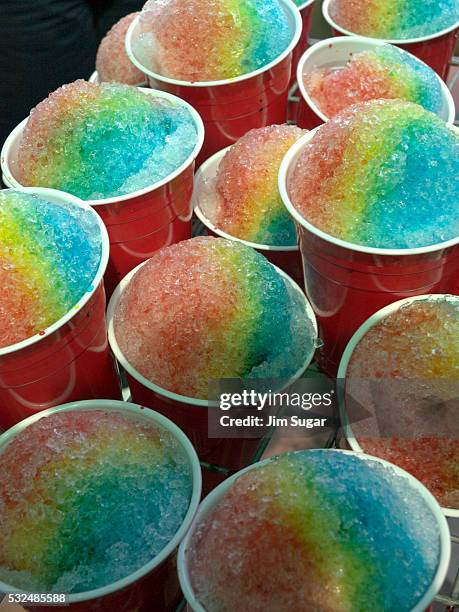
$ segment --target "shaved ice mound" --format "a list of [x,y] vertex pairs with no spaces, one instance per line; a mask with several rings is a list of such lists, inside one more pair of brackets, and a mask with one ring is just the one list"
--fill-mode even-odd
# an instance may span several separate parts
[[104,83],[98,85],[79,80],[57,90],[32,110],[23,132],[16,157],[12,164],[14,176],[22,185],[51,187],[62,190],[87,200],[100,199],[121,196],[148,187],[165,178],[183,164],[194,150],[198,137],[194,118],[188,109],[182,105],[126,85]]
[[363,612],[370,610],[410,612],[429,589],[439,565],[440,547],[438,520],[418,490],[404,477],[395,473],[392,467],[340,452],[327,450],[310,450],[282,455],[239,476],[207,512],[198,517],[184,552],[191,586],[197,601],[209,612],[224,612],[243,609],[258,612],[275,612],[293,610],[300,612],[320,611]]
[[417,103],[432,112],[438,114],[442,107],[442,91],[439,79],[433,70],[410,54],[391,45],[385,45],[373,49],[354,54],[343,68],[319,68],[303,75],[304,85],[311,98],[321,111],[329,118],[334,116],[347,107],[357,103],[378,99],[401,99]]
[[302,150],[292,170],[287,187],[291,202],[304,219],[320,230],[338,239],[363,246],[386,249],[404,249],[425,247],[456,239],[459,235],[459,134],[434,115],[416,104],[399,100],[376,100],[355,105],[344,110],[319,128]]
[[137,68],[131,62],[125,50],[125,39],[128,28],[132,22],[139,13],[135,12],[124,17],[115,24],[108,32],[102,40],[97,51],[96,62],[96,68],[101,82],[115,82],[130,85],[139,85],[145,81],[145,75]]
[[189,508],[192,494],[191,464],[183,448],[170,432],[138,415],[102,406],[100,410],[66,410],[53,413],[27,426],[4,447],[0,456],[0,520],[4,531],[0,543],[0,580],[19,589],[34,593],[80,593],[103,587],[125,578],[153,560],[172,540],[181,526]]
[[459,0],[424,0],[420,2],[416,0],[379,0],[375,1],[361,0],[333,0],[330,5],[330,15],[336,24],[352,33],[373,38],[378,38],[394,40],[404,40],[428,36],[435,34],[450,27],[459,22]]
[[102,238],[96,215],[90,211],[71,204],[49,202],[46,198],[29,193],[12,190],[2,190],[0,194],[0,281],[2,288],[0,296],[0,348],[28,339],[55,323],[70,311],[87,292],[94,290],[92,285],[102,259]]
[[401,306],[370,328],[354,348],[346,373],[346,388],[348,395],[369,410],[374,419],[371,423],[363,421],[352,425],[354,435],[364,451],[392,462],[413,474],[433,493],[444,507],[459,509],[459,409],[457,403],[459,391],[459,296],[432,296],[432,298],[416,300]]
[[229,378],[291,378],[305,366],[305,360],[312,354],[315,337],[313,325],[306,314],[304,297],[260,254],[238,242],[207,237],[197,237],[160,250],[137,271],[121,295],[114,311],[114,335],[124,357],[141,375],[164,389],[189,397],[207,399],[210,380]]
[[200,209],[216,227],[230,235],[253,243],[277,246],[293,246],[297,243],[294,222],[282,202],[278,188],[278,174],[280,163],[289,149],[305,132],[295,126],[281,125],[274,125],[268,127],[252,130],[231,146],[219,163],[217,176],[204,180],[197,199]]
[[193,82],[218,81],[243,75],[263,67],[272,61],[286,49],[292,40],[293,33],[281,4],[278,0],[189,0],[185,3],[180,0],[147,0],[140,15],[140,36],[134,47],[135,56],[149,69],[166,77]]

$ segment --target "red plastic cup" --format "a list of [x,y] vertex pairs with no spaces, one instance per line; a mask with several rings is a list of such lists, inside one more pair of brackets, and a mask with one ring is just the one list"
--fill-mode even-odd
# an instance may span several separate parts
[[[161,552],[135,572],[109,585],[90,591],[68,594],[68,606],[34,606],[26,609],[39,612],[130,612],[144,610],[156,610],[164,612],[174,612],[181,599],[176,567],[176,550],[189,528],[197,509],[201,495],[201,471],[198,458],[194,449],[186,435],[172,422],[157,412],[128,402],[100,400],[69,403],[59,407],[44,411],[21,422],[0,437],[0,453],[20,433],[38,420],[58,412],[67,411],[90,411],[104,409],[133,417],[141,421],[153,424],[168,431],[178,442],[188,457],[191,468],[193,484],[189,508],[177,533]],[[12,585],[0,582],[0,593],[20,593],[24,592]]]
[[274,246],[249,242],[233,236],[216,227],[206,216],[199,206],[200,194],[203,180],[213,178],[216,174],[221,160],[230,147],[227,148],[214,154],[214,155],[201,165],[195,176],[195,188],[193,194],[193,203],[194,211],[197,217],[204,225],[209,235],[220,237],[239,242],[245,245],[253,248],[263,255],[272,263],[288,274],[300,287],[303,287],[303,275],[301,258],[298,246]]
[[317,128],[297,141],[288,152],[281,165],[279,173],[279,189],[285,205],[296,222],[303,263],[305,291],[317,317],[320,337],[325,344],[315,355],[322,370],[332,377],[336,375],[340,359],[349,340],[362,323],[379,309],[402,298],[429,293],[458,293],[459,265],[459,237],[428,247],[409,249],[383,249],[357,245],[334,237],[320,230],[303,218],[290,201],[287,185],[292,171],[302,150],[314,135]]
[[[334,68],[341,68],[345,66],[353,55],[364,51],[368,51],[386,44],[384,41],[352,36],[331,38],[318,42],[308,49],[298,63],[297,73],[300,95],[300,101],[298,107],[297,124],[303,128],[312,129],[328,121],[328,116],[320,110],[308,93],[302,77],[316,69]],[[444,82],[438,77],[442,93],[442,106],[438,114],[446,123],[454,124],[456,110],[453,98],[450,91]]]
[[[187,109],[194,120],[197,131],[197,143],[189,157],[172,173],[163,179],[147,187],[122,196],[87,201],[99,214],[107,227],[110,243],[110,258],[105,278],[106,294],[110,295],[120,280],[130,271],[160,248],[191,237],[192,197],[195,160],[202,146],[204,138],[204,128],[200,116],[188,103],[168,93],[145,88],[140,88],[145,94],[168,100]],[[1,165],[5,184],[17,188],[21,186],[14,176],[11,162],[15,157],[23,131],[28,119],[25,119],[14,129],[5,142],[1,154]]]
[[[220,467],[232,471],[236,471],[252,462],[260,444],[260,439],[209,438],[208,433],[209,410],[218,410],[217,402],[211,400],[194,398],[171,392],[148,380],[135,369],[122,353],[115,336],[113,319],[116,306],[122,294],[141,265],[125,277],[114,291],[107,310],[108,334],[110,346],[119,363],[125,370],[133,401],[153,408],[172,420],[187,434],[197,451],[199,457],[202,462]],[[290,283],[295,291],[299,292],[304,303],[305,313],[317,331],[317,327],[314,314],[301,289],[280,269],[276,270]],[[305,355],[303,364],[290,380],[289,385],[297,380],[306,369],[312,360],[315,348],[311,352]]]
[[[407,472],[388,462],[362,453],[357,454],[350,451],[331,449],[325,452],[331,452],[355,455],[364,462],[377,463],[389,468],[398,476],[406,479],[407,487],[413,488],[422,496],[428,507],[430,512],[435,518],[438,527],[440,542],[440,557],[435,575],[429,588],[416,605],[410,612],[423,612],[432,601],[439,591],[447,575],[451,554],[451,542],[448,524],[436,500],[422,484]],[[182,591],[187,601],[189,612],[207,612],[199,601],[194,591],[190,577],[190,571],[187,554],[195,530],[202,520],[211,514],[216,506],[240,476],[252,470],[257,469],[269,463],[272,459],[265,459],[241,470],[226,480],[216,488],[201,502],[191,527],[180,544],[177,561],[179,578]],[[241,601],[241,609],[246,609],[246,602]]]
[[314,0],[307,0],[298,6],[301,15],[302,25],[302,29],[300,38],[293,52],[292,59],[292,72],[289,87],[290,89],[296,82],[297,68],[299,60],[304,52],[309,48],[309,35],[311,29],[314,5]]
[[[427,36],[403,40],[397,39],[384,39],[384,42],[396,45],[412,54],[420,59],[437,72],[442,79],[446,81],[449,68],[449,63],[454,54],[454,50],[459,33],[459,20],[448,28],[434,34]],[[335,36],[353,36],[357,34],[347,30],[336,23],[330,14],[330,8],[335,0],[324,0],[322,8],[323,16],[332,29]]]
[[[400,300],[385,307],[378,311],[374,314],[362,324],[352,337],[347,345],[340,362],[338,373],[338,378],[342,379],[346,379],[347,375],[347,370],[354,350],[360,341],[373,327],[398,310],[404,305],[428,298],[431,300],[441,300],[445,296],[440,294],[438,295],[423,295]],[[364,452],[357,439],[348,420],[346,410],[344,393],[344,389],[340,389],[339,403],[341,419],[343,426],[343,432],[346,440],[352,450],[358,453]],[[442,507],[445,516],[459,518],[459,509]]]
[[113,399],[121,399],[121,395],[117,371],[108,346],[105,312],[106,300],[102,279],[107,265],[109,248],[107,232],[100,219],[89,206],[74,196],[53,189],[35,188],[23,188],[25,192],[32,193],[56,203],[69,203],[88,210],[97,218],[102,240],[102,257],[91,288],[67,314],[43,331],[25,340],[0,349],[0,429],[5,429],[38,412],[68,401],[105,397]]
[[139,36],[139,16],[131,23],[126,36],[126,51],[133,64],[146,75],[151,86],[172,93],[190,103],[201,115],[205,128],[205,139],[203,148],[197,162],[199,165],[214,153],[236,142],[239,138],[252,129],[285,122],[287,114],[287,102],[292,64],[292,53],[300,39],[302,24],[300,12],[290,0],[280,0],[293,32],[292,39],[288,47],[274,60],[260,69],[235,78],[216,81],[200,82],[182,81],[166,77],[152,71],[141,64],[134,54],[133,43]]

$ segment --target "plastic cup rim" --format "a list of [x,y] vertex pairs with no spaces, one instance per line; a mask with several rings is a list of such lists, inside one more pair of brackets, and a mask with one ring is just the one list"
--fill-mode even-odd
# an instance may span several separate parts
[[[202,148],[204,141],[204,125],[198,112],[186,101],[170,93],[150,88],[142,87],[136,87],[141,91],[146,94],[165,99],[176,105],[187,109],[192,119],[197,131],[197,140],[193,150],[184,162],[172,172],[162,179],[144,188],[118,196],[93,200],[83,200],[93,207],[101,206],[128,201],[156,190],[171,182],[181,174],[194,162]],[[1,163],[2,171],[7,183],[16,188],[22,188],[22,186],[15,178],[11,170],[9,161],[10,151],[14,141],[23,131],[30,117],[26,117],[14,128],[7,138],[1,150]]]
[[[440,533],[440,555],[437,569],[430,586],[416,605],[409,612],[423,612],[433,599],[440,589],[447,574],[451,553],[451,541],[447,521],[440,508],[437,501],[426,487],[408,472],[385,460],[361,452],[357,453],[351,450],[333,449],[308,449],[328,453],[332,452],[355,456],[364,461],[376,462],[393,469],[397,476],[406,478],[414,489],[422,496],[436,520]],[[186,600],[194,612],[206,612],[195,596],[187,570],[186,553],[196,526],[199,522],[216,504],[240,476],[250,471],[261,467],[272,461],[276,457],[271,457],[255,463],[239,471],[222,482],[205,497],[201,503],[190,527],[179,547],[177,562],[179,581]],[[290,454],[309,452],[307,449],[294,451]]]
[[[447,27],[433,34],[423,36],[414,38],[404,39],[377,39],[393,45],[410,44],[425,42],[441,37],[452,32],[459,27],[459,20]],[[336,23],[330,14],[330,6],[334,0],[324,0],[322,7],[322,13],[324,18],[330,26],[345,35],[350,36],[356,36],[357,34],[346,29]],[[367,39],[372,37],[363,37]]]
[[299,245],[282,246],[278,246],[256,243],[239,238],[228,233],[214,225],[207,217],[201,209],[198,202],[198,192],[199,182],[201,178],[205,178],[207,172],[213,164],[219,162],[227,152],[231,149],[232,144],[214,154],[209,158],[200,166],[195,175],[195,187],[192,198],[193,204],[193,209],[196,215],[206,228],[220,237],[234,241],[239,242],[256,250],[270,252],[299,252]]
[[[329,120],[328,116],[324,114],[310,96],[305,86],[303,77],[304,65],[316,52],[329,45],[340,46],[352,45],[358,42],[367,44],[369,49],[384,46],[390,43],[380,39],[373,39],[355,35],[340,37],[333,37],[322,40],[310,46],[301,57],[298,64],[296,76],[299,89],[302,97],[304,101],[319,118],[325,123]],[[454,100],[450,91],[445,83],[437,73],[424,62],[406,50],[401,49],[401,51],[408,54],[418,62],[431,70],[438,80],[441,90],[443,100],[446,104],[448,112],[448,118],[445,122],[449,124],[454,124],[456,110]]]
[[55,189],[39,187],[20,187],[16,188],[9,188],[4,191],[14,191],[35,194],[44,199],[54,197],[56,202],[59,199],[61,203],[69,203],[79,207],[89,212],[96,218],[101,237],[101,255],[98,267],[93,280],[90,284],[93,288],[89,291],[86,291],[80,298],[75,305],[72,306],[67,313],[51,325],[44,329],[41,333],[37,333],[19,342],[0,348],[0,357],[19,351],[35,344],[45,339],[69,322],[74,316],[82,310],[98,289],[106,270],[109,257],[109,239],[106,227],[97,213],[93,210],[89,204],[73,195]]
[[292,0],[279,0],[286,10],[290,11],[295,23],[295,28],[289,45],[274,59],[264,66],[248,73],[231,78],[211,81],[192,81],[180,80],[165,76],[155,72],[145,67],[135,56],[132,47],[132,40],[133,34],[139,22],[140,15],[137,15],[128,28],[125,39],[125,47],[127,55],[134,66],[146,75],[151,78],[164,83],[177,86],[194,88],[215,87],[229,85],[251,79],[272,69],[284,60],[293,50],[299,41],[302,30],[302,20],[299,8],[294,4]]
[[[79,593],[70,593],[69,598],[69,604],[77,603],[100,598],[121,590],[136,582],[151,572],[171,555],[185,535],[189,528],[199,505],[201,495],[202,481],[201,469],[198,457],[194,448],[186,434],[174,423],[168,418],[153,410],[134,403],[115,400],[108,400],[99,399],[72,402],[36,413],[15,425],[0,436],[0,452],[14,437],[36,421],[51,414],[62,411],[99,410],[110,408],[118,412],[124,413],[128,412],[153,422],[168,431],[180,444],[190,463],[193,487],[187,512],[177,532],[167,545],[150,561],[124,578],[102,587]],[[0,581],[0,591],[7,592],[26,592]]]
[[[305,219],[293,205],[288,194],[287,181],[290,169],[303,148],[314,136],[317,131],[323,127],[322,125],[315,128],[300,138],[289,150],[283,159],[280,166],[278,178],[281,197],[287,209],[296,222],[311,233],[328,243],[350,251],[389,257],[414,256],[436,252],[459,244],[459,236],[446,241],[423,247],[399,249],[390,249],[365,246],[343,240],[333,236],[321,230]],[[459,135],[459,128],[453,125],[445,123],[447,127]]]
[[[114,327],[114,315],[117,304],[122,294],[137,271],[149,261],[147,260],[139,265],[128,273],[120,282],[115,289],[110,299],[107,310],[108,341],[111,349],[117,360],[124,369],[139,383],[149,390],[170,400],[193,406],[209,408],[218,408],[218,402],[214,400],[209,400],[190,397],[175,393],[166,389],[147,379],[134,368],[123,354],[115,336]],[[316,317],[311,305],[303,292],[294,280],[283,271],[269,262],[286,282],[290,282],[292,288],[300,294],[303,300],[307,317],[313,326],[314,332],[314,340],[317,340],[318,334],[318,329]],[[301,367],[289,378],[289,385],[299,379],[311,362],[316,350],[314,344],[311,350],[305,357]]]
[[[97,69],[95,69],[91,74],[88,79],[88,82],[96,84],[99,84],[104,81],[100,81],[99,73]],[[141,88],[146,87],[148,88],[148,84],[145,80],[143,82],[132,85],[132,86]],[[109,83],[111,82],[113,81],[109,81]]]
[[[367,332],[393,313],[399,310],[399,307],[419,301],[442,301],[446,298],[450,301],[455,301],[459,303],[459,296],[451,294],[422,294],[424,295],[413,296],[396,301],[382,308],[368,318],[356,331],[351,338],[346,346],[340,361],[338,371],[337,378],[345,380],[350,360],[357,345]],[[355,436],[351,425],[348,420],[345,404],[344,388],[341,388],[338,395],[340,416],[343,427],[344,434],[352,450],[358,453],[364,453],[363,449],[358,442]],[[441,506],[443,512],[446,516],[454,518],[459,518],[459,508],[452,508]]]

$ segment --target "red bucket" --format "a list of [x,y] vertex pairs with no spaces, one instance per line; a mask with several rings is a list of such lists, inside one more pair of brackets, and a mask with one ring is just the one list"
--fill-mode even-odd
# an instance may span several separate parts
[[[68,404],[41,413],[22,422],[0,437],[0,452],[17,435],[30,425],[40,419],[59,411],[88,411],[105,409],[136,417],[140,420],[155,424],[171,433],[186,453],[190,462],[193,481],[192,493],[189,507],[182,524],[173,538],[156,557],[135,572],[126,577],[106,586],[86,592],[69,594],[67,605],[42,606],[35,604],[29,608],[26,604],[26,609],[39,612],[127,612],[153,610],[164,612],[175,612],[182,596],[179,585],[176,566],[176,550],[189,528],[196,512],[201,495],[201,472],[197,455],[186,435],[172,422],[160,414],[133,404],[119,401],[95,400]],[[17,593],[22,591],[11,585],[0,582],[0,593]]]
[[304,287],[302,265],[300,253],[298,246],[274,246],[254,243],[237,238],[230,235],[215,226],[206,216],[199,206],[200,191],[202,187],[203,180],[212,178],[216,175],[220,161],[230,147],[218,152],[201,165],[195,176],[195,187],[193,195],[193,205],[194,211],[197,217],[204,225],[209,236],[210,235],[240,242],[245,245],[253,248],[263,255],[273,264],[288,274],[300,287]]
[[[121,282],[113,294],[107,310],[108,332],[110,346],[119,363],[126,371],[129,387],[132,395],[133,401],[153,408],[175,422],[189,437],[197,451],[199,457],[202,462],[218,466],[231,471],[235,471],[247,465],[253,461],[260,443],[260,439],[209,438],[208,429],[209,411],[218,409],[217,403],[204,399],[198,399],[177,394],[167,390],[143,377],[129,362],[122,353],[115,336],[114,331],[113,318],[116,306],[123,292],[136,272],[138,268],[129,273]],[[278,271],[286,280],[292,284],[293,289],[300,293],[305,306],[305,314],[311,321],[315,329],[317,329],[314,314],[301,289],[286,275],[280,269]],[[311,353],[306,355],[302,367],[292,376],[289,385],[298,379],[311,362],[315,348]]]
[[[118,375],[108,345],[105,317],[106,300],[102,279],[107,265],[109,248],[107,231],[96,214],[102,238],[102,256],[93,284],[93,288],[85,294],[69,313],[42,332],[23,341],[0,349],[0,429],[6,429],[39,411],[70,401],[102,397],[121,399]],[[27,192],[36,194],[57,203],[68,202],[92,211],[89,206],[77,198],[56,190],[39,188],[24,188]]]
[[[319,42],[310,47],[302,57],[299,62],[297,70],[297,77],[300,94],[300,101],[298,107],[297,123],[299,127],[312,129],[326,122],[328,118],[319,108],[310,96],[304,84],[303,76],[319,68],[339,68],[344,67],[353,55],[385,45],[384,41],[351,36],[341,37],[327,39]],[[455,119],[455,105],[452,95],[445,83],[438,77],[442,93],[442,106],[438,114],[445,122],[453,124]]]
[[[411,53],[420,59],[437,72],[445,82],[448,76],[449,64],[453,55],[455,46],[459,33],[459,21],[451,26],[437,33],[428,36],[404,40],[388,39],[383,41],[387,43],[393,44]],[[333,32],[336,36],[352,36],[357,34],[343,28],[334,21],[330,14],[330,8],[334,0],[324,0],[322,8],[324,18],[332,28]]]
[[[191,230],[193,178],[195,160],[203,144],[204,132],[202,121],[198,114],[189,104],[165,92],[142,88],[145,94],[165,99],[185,107],[190,113],[194,120],[198,136],[196,145],[188,158],[170,175],[146,188],[118,197],[86,201],[99,213],[107,228],[110,241],[110,258],[105,283],[108,295],[110,295],[118,283],[128,272],[151,256],[154,251],[163,246],[191,237]],[[1,163],[4,182],[11,187],[22,187],[13,175],[11,161],[15,156],[27,118],[13,130],[5,142],[1,155]]]
[[298,6],[301,14],[302,24],[302,30],[300,38],[293,52],[292,59],[292,71],[289,88],[295,84],[296,80],[297,69],[298,63],[302,55],[309,47],[309,35],[311,29],[314,5],[314,0],[307,0],[307,1]]
[[332,377],[336,375],[340,359],[349,340],[363,322],[382,307],[403,298],[429,293],[459,293],[459,237],[436,245],[413,249],[383,249],[359,246],[333,237],[316,228],[299,214],[290,201],[287,185],[292,170],[304,146],[314,135],[315,129],[295,143],[283,160],[279,174],[279,189],[285,205],[296,222],[303,261],[305,288],[306,294],[315,312],[319,326],[319,335],[325,344],[316,354],[317,360],[324,371]]
[[288,90],[291,76],[292,54],[300,38],[302,23],[300,13],[290,0],[280,0],[283,8],[289,20],[293,34],[290,45],[276,59],[260,69],[235,78],[217,81],[201,82],[182,81],[162,76],[144,67],[135,56],[133,50],[133,42],[139,35],[139,21],[138,16],[132,23],[128,30],[126,38],[126,50],[133,64],[147,76],[151,86],[172,93],[190,103],[201,115],[205,128],[205,139],[203,148],[198,158],[198,166],[214,153],[236,142],[239,138],[252,129],[285,122],[287,114],[287,104]]

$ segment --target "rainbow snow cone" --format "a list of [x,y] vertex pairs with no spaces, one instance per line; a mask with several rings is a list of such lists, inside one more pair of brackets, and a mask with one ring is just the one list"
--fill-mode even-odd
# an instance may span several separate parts
[[193,201],[195,214],[204,225],[208,234],[240,241],[246,245],[254,248],[275,265],[284,271],[302,287],[303,283],[302,267],[293,221],[283,205],[278,188],[278,170],[283,157],[290,147],[303,133],[296,127],[283,124],[252,130],[230,147],[216,153],[201,166],[196,174]]
[[136,272],[117,304],[114,315],[114,332],[121,351],[134,368],[150,381],[174,393],[195,398],[207,398],[209,385],[212,380],[226,378],[291,378],[303,365],[304,357],[313,347],[313,329],[304,317],[304,303],[272,265],[255,251],[237,242],[208,237],[189,240],[160,251]]
[[0,347],[5,347],[27,339],[43,331],[55,323],[76,306],[85,293],[93,289],[92,284],[102,257],[102,239],[97,218],[91,211],[72,204],[56,203],[34,193],[15,190],[0,191],[0,282],[3,288],[0,300]]
[[296,246],[296,235],[293,221],[286,210],[279,195],[277,178],[279,166],[286,152],[304,133],[297,128],[283,124],[253,130],[245,135],[219,158],[218,169],[216,175],[208,178],[204,175],[200,191],[195,199],[200,210],[214,226],[229,235],[247,242],[271,246]]
[[345,67],[336,69],[318,69],[304,75],[305,86],[310,96],[324,114],[331,118],[345,108],[353,104],[375,99],[401,99],[416,103],[435,114],[440,112],[442,101],[442,92],[439,79],[433,71],[409,54],[391,45],[382,45],[353,55]]
[[266,378],[283,387],[295,381],[310,363],[315,350],[316,330],[314,316],[300,288],[256,251],[238,242],[210,237],[198,237],[162,250],[124,279],[113,295],[108,311],[110,345],[118,360],[128,374],[129,388],[137,403],[154,407],[175,420],[191,438],[202,461],[235,470],[251,462],[260,440],[210,438],[208,418],[215,405],[209,394],[209,385],[223,379],[237,378],[260,385]]
[[193,611],[218,612],[237,609],[266,610],[356,610],[397,610],[401,612],[421,611],[429,604],[440,587],[445,573],[449,555],[448,529],[439,507],[425,488],[401,470],[367,456],[357,456],[337,451],[316,450],[285,454],[248,468],[222,484],[203,501],[192,529],[181,545],[179,553],[179,573],[183,591]]
[[320,335],[325,344],[318,354],[321,367],[335,377],[345,345],[361,324],[380,308],[401,298],[426,293],[456,293],[459,273],[459,249],[457,175],[459,160],[457,131],[421,107],[401,100],[378,100],[350,107],[294,144],[280,165],[279,188],[285,205],[296,221],[303,262],[306,293],[319,319]]
[[165,178],[183,164],[195,147],[198,137],[193,118],[186,108],[163,98],[146,95],[139,89],[125,85],[105,83],[98,85],[79,80],[59,88],[33,110],[25,126],[13,164],[13,173],[20,184],[30,186],[43,186],[61,189],[86,200],[98,200],[121,196],[140,190]]
[[139,13],[130,13],[117,22],[109,31],[102,40],[98,48],[96,59],[96,73],[99,82],[116,82],[131,85],[139,85],[144,83],[144,74],[134,66],[130,61],[126,53],[125,46],[125,37],[129,26]]
[[185,5],[179,0],[168,0],[162,3],[151,1],[146,4],[141,14],[130,26],[126,38],[126,48],[132,63],[146,75],[151,86],[174,94],[190,103],[200,114],[204,122],[206,135],[203,150],[198,160],[198,165],[216,152],[233,144],[249,130],[285,122],[286,117],[288,89],[291,75],[292,52],[299,40],[302,26],[300,13],[290,0],[211,0],[193,0]]
[[353,401],[365,406],[369,417],[347,428],[347,435],[353,450],[361,450],[386,459],[409,471],[431,491],[448,513],[459,515],[459,466],[457,414],[456,400],[459,390],[459,297],[445,295],[434,295],[406,299],[393,304],[375,314],[356,333],[347,347],[341,363],[339,376],[346,379],[346,403],[352,420]]
[[159,3],[151,0],[144,5],[139,19],[140,35],[134,47],[134,51],[139,60],[149,69],[166,77],[184,81],[199,82],[219,81],[236,77],[252,72],[269,64],[288,47],[292,34],[289,22],[278,0],[190,0],[186,6],[179,0],[168,0]]
[[330,4],[330,15],[340,26],[356,34],[372,38],[406,40],[435,34],[454,25],[459,19],[459,2],[455,0],[428,1],[420,3],[415,0],[380,0],[376,2],[368,2],[364,0],[332,0]]
[[100,400],[65,405],[24,421],[0,438],[0,460],[2,479],[0,486],[0,517],[6,532],[0,544],[0,584],[3,591],[68,593],[70,608],[100,611],[138,609],[148,604],[163,610],[172,610],[179,597],[178,585],[174,575],[173,552],[191,521],[200,497],[200,472],[197,457],[187,438],[174,424],[156,413],[131,404]]
[[377,2],[368,2],[364,0],[324,0],[322,7],[324,17],[331,27],[335,35],[356,35],[379,39],[398,45],[422,60],[432,68],[446,81],[450,61],[453,54],[459,30],[459,0],[429,0],[420,3],[415,0],[381,0]]
[[[396,249],[424,247],[459,237],[459,211],[456,204],[459,198],[459,186],[455,178],[459,169],[459,136],[439,119],[419,106],[398,100],[377,100],[349,107],[319,129],[310,143],[305,146],[289,181],[289,191],[293,204],[303,217],[322,231],[344,241],[375,248]],[[335,142],[332,150],[328,145],[331,139]],[[437,165],[435,159],[441,159],[443,164]]]
[[82,197],[97,210],[107,227],[110,239],[110,262],[104,279],[109,296],[122,277],[160,248],[190,237],[191,227],[194,162],[203,142],[203,124],[197,112],[185,102],[166,93],[111,83],[93,84],[80,80],[60,88],[34,109],[30,117],[19,124],[7,139],[2,150],[2,169],[5,183],[16,188],[26,184],[54,185]]
[[3,286],[0,305],[0,428],[6,428],[36,412],[68,400],[102,396],[115,399],[120,397],[118,378],[107,344],[107,332],[105,320],[105,296],[102,280],[108,261],[108,237],[103,223],[91,208],[75,197],[50,189],[29,188],[21,190],[3,190],[0,194],[0,276]]
[[455,107],[453,98],[447,86],[432,69],[411,54],[383,41],[352,36],[329,38],[314,44],[302,57],[298,66],[297,76],[301,97],[297,112],[297,124],[301,127],[311,129],[320,125],[347,107],[357,103],[377,99],[402,99],[414,102],[433,112],[445,121],[452,124],[455,118]]

